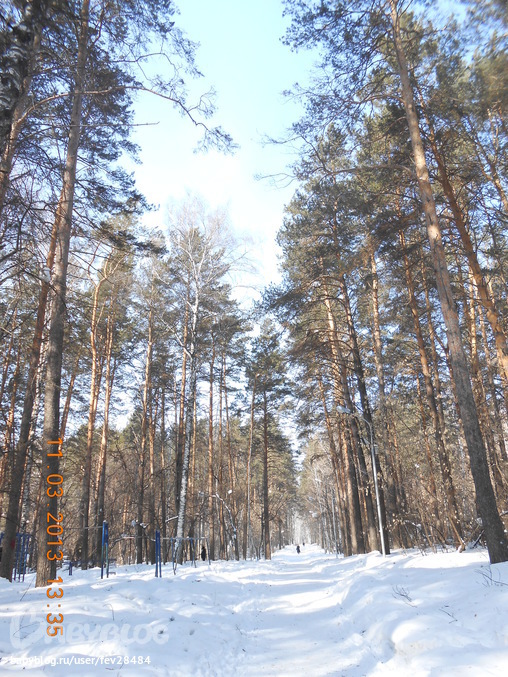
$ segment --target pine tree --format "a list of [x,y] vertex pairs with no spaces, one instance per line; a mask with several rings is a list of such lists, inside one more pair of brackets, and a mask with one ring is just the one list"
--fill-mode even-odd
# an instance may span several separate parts
[[324,48],[323,66],[326,74],[333,77],[321,79],[320,87],[308,96],[310,113],[302,125],[307,130],[309,124],[332,119],[341,120],[346,127],[345,115],[358,120],[372,101],[386,101],[391,97],[401,97],[410,135],[411,145],[422,209],[425,215],[441,310],[446,328],[450,358],[476,492],[479,511],[483,521],[491,562],[505,561],[508,557],[508,544],[496,504],[489,473],[484,443],[481,432],[462,340],[459,319],[453,296],[440,225],[436,209],[435,198],[422,139],[421,126],[415,103],[413,82],[417,79],[417,71],[408,64],[409,43],[405,36],[408,27],[420,34],[420,27],[407,12],[404,1],[391,0],[384,7],[367,0],[353,3],[334,2],[308,6],[288,2],[287,6],[295,19],[288,33],[288,42],[297,47],[321,44]]
[[262,411],[262,438],[263,480],[262,486],[263,504],[262,520],[264,553],[265,559],[271,559],[272,546],[270,532],[271,515],[269,486],[270,482],[269,455],[271,443],[269,431],[270,425],[270,419],[290,389],[287,376],[285,372],[285,362],[284,355],[280,347],[280,335],[272,322],[265,320],[261,327],[260,335],[253,341],[252,353],[247,371],[247,375],[253,387],[256,382],[254,394]]

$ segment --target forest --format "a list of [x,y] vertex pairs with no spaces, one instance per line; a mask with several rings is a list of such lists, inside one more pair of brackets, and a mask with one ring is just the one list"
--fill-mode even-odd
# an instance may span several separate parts
[[89,569],[100,561],[102,522],[109,523],[110,556],[122,563],[155,562],[155,531],[161,532],[163,558],[187,559],[196,543],[206,543],[211,559],[271,558],[272,551],[304,535],[328,551],[348,555],[401,548],[486,547],[491,563],[508,561],[508,416],[507,195],[508,11],[505,0],[434,2],[399,0],[284,0],[287,50],[315,49],[320,58],[306,86],[289,83],[287,95],[304,102],[302,118],[288,121],[287,137],[272,140],[294,148],[294,162],[287,170],[297,185],[277,234],[282,282],[269,285],[250,307],[240,302],[233,286],[243,267],[225,210],[211,208],[195,195],[175,206],[157,230],[145,227],[142,216],[151,208],[124,166],[139,153],[131,137],[137,93],[149,91],[202,131],[202,147],[234,152],[235,140],[212,122],[216,108],[212,96],[190,99],[187,84],[199,75],[197,45],[183,32],[173,0],[0,0],[0,335],[2,361],[0,379],[0,487],[1,577],[13,579],[17,540],[30,534],[29,565],[37,569],[37,586],[45,585],[65,559]]

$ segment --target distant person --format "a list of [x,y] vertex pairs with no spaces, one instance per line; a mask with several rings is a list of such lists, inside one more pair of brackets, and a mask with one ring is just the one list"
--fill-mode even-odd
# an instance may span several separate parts
[[305,547],[305,542],[302,543],[303,547]]
[[207,555],[206,549],[204,545],[203,546],[201,550],[201,558],[203,562],[205,562]]
[[298,544],[296,547],[297,554],[300,554],[300,547]]

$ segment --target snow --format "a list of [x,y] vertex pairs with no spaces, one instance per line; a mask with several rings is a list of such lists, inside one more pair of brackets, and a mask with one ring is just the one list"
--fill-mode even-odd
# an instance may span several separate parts
[[154,577],[154,566],[140,565],[118,567],[110,578],[101,580],[99,569],[64,573],[62,605],[64,635],[51,638],[46,635],[47,588],[35,588],[33,573],[12,585],[0,578],[0,673],[39,675],[148,675],[175,677],[256,677],[260,675],[283,677],[440,676],[483,677],[508,675],[508,563],[490,566],[485,551],[429,553],[398,551],[384,558],[378,552],[344,559],[325,553],[316,546],[306,545],[299,556],[292,545],[274,554],[272,561],[225,562],[188,564],[178,568],[175,576],[170,565],[163,567],[163,578]]

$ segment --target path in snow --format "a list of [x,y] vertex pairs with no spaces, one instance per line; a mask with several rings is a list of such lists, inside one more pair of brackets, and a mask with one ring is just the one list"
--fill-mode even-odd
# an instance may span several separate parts
[[337,674],[336,669],[341,634],[339,630],[341,620],[337,613],[339,600],[336,588],[337,559],[323,560],[316,549],[310,548],[299,556],[291,549],[275,555],[272,562],[260,562],[254,567],[242,568],[232,564],[218,566],[200,579],[200,589],[216,610],[214,623],[220,627],[219,634],[224,640],[224,660],[215,655],[200,668],[203,675],[290,675],[307,674],[313,676]]
[[[200,579],[201,591],[216,610],[216,621],[222,646],[201,664],[193,666],[198,675],[231,675],[287,677],[302,675],[309,677],[359,677],[365,675],[433,676],[438,677],[452,676],[499,677],[508,673],[508,587],[485,586],[486,579],[479,569],[472,571],[469,557],[455,553],[428,556],[395,554],[385,559],[376,554],[339,560],[307,545],[299,556],[292,547],[275,554],[272,562],[259,562],[256,567],[238,567],[235,563],[215,565]],[[495,609],[485,609],[486,599],[495,600]],[[485,563],[485,554],[475,560],[478,567]],[[508,566],[502,564],[507,582]]]
[[[489,567],[486,552],[428,554],[398,552],[383,559],[378,553],[342,559],[327,555],[315,546],[305,546],[299,556],[292,546],[274,554],[273,561],[225,562],[180,567],[174,577],[170,566],[163,568],[163,579],[155,579],[153,567],[141,566],[119,567],[115,575],[101,581],[97,569],[64,577],[62,606],[65,636],[57,641],[46,637],[46,588],[34,589],[32,574],[23,584],[0,581],[0,674],[20,674],[22,660],[30,677],[81,675],[155,675],[159,677],[364,677],[501,677],[508,673],[508,563]],[[139,656],[151,660],[140,665],[104,663],[107,657],[126,657],[131,660]],[[77,664],[93,657],[100,662],[94,666]],[[57,662],[37,668],[35,661]],[[75,662],[72,666],[57,663],[60,659]]]

